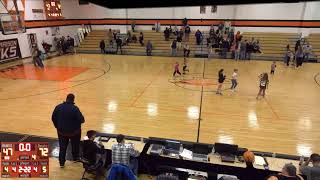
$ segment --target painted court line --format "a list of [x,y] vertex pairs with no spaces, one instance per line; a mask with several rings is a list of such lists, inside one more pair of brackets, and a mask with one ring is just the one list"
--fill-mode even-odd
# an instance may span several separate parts
[[161,69],[154,77],[144,88],[136,97],[132,102],[131,104],[130,102],[130,107],[133,107],[134,105],[138,100],[145,92],[150,85],[157,79],[162,71]]

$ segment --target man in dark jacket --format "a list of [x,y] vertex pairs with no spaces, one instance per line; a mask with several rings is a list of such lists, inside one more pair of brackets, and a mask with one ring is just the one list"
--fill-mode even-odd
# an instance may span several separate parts
[[106,53],[105,48],[105,44],[104,40],[101,40],[100,42],[100,46],[99,44],[101,51],[101,53],[104,54]]
[[118,49],[120,49],[120,53],[122,54],[122,41],[119,36],[118,38],[117,36],[116,42],[117,46],[116,53],[118,53]]
[[60,167],[64,167],[65,162],[66,152],[69,142],[71,139],[73,161],[78,161],[79,159],[79,147],[81,135],[81,124],[85,122],[84,118],[78,107],[74,105],[74,101],[75,97],[73,94],[68,94],[65,102],[56,106],[53,112],[52,116],[52,120],[54,125],[57,130],[59,141],[60,150],[59,153],[59,159]]

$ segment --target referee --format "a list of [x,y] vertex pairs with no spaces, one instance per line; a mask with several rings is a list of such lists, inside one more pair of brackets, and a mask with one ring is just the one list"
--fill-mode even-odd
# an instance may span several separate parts
[[84,118],[78,107],[74,105],[74,101],[75,97],[73,94],[68,94],[65,102],[62,103],[56,106],[53,112],[52,116],[52,120],[54,125],[57,130],[59,141],[60,150],[59,153],[59,159],[60,167],[63,168],[66,160],[65,157],[66,157],[66,153],[69,142],[69,140],[71,141],[72,151],[73,160],[75,161],[79,161],[79,148],[81,136],[81,124],[85,122]]

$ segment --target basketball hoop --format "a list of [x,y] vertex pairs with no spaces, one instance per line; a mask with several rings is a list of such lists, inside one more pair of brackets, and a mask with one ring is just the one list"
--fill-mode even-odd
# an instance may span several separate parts
[[[11,14],[7,13],[9,14],[4,14],[0,16],[0,20],[4,35],[15,34],[21,34],[25,32],[26,32],[25,27],[25,25],[23,19],[22,20],[21,15]],[[21,25],[18,20],[20,17],[21,23]]]

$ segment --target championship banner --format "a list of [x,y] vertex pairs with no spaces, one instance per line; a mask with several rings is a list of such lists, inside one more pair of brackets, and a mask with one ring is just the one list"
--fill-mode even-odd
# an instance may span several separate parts
[[16,59],[21,58],[21,54],[19,45],[18,40],[19,39],[9,39],[5,40],[1,40],[0,43],[0,63],[4,63],[4,62]]

